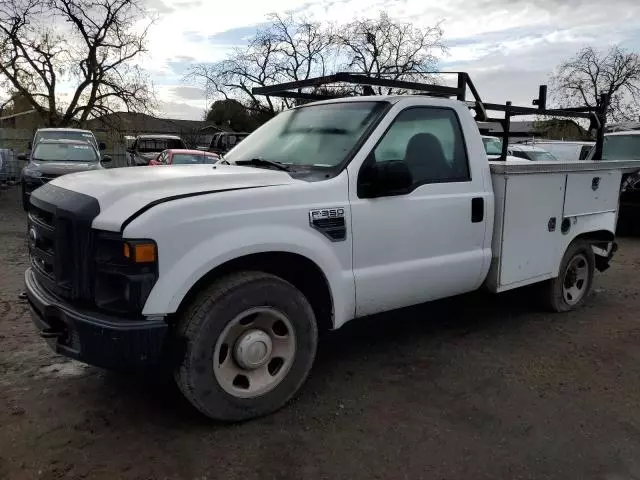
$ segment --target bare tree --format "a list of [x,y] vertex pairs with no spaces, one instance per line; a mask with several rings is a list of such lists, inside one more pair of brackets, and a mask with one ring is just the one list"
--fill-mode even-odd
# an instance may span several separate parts
[[[409,23],[396,22],[383,12],[377,19],[359,19],[352,22],[338,35],[338,40],[347,57],[347,68],[351,71],[365,74],[370,76],[394,79],[418,80],[425,77],[425,72],[436,71],[439,56],[447,51],[442,39],[443,31],[440,24],[425,28],[418,28]],[[387,89],[386,93],[393,93],[393,89]],[[378,88],[378,93],[383,93],[382,88]]]
[[[442,42],[443,33],[440,25],[424,29],[417,28],[407,23],[399,23],[382,14],[376,20],[357,20],[338,30],[331,25],[323,25],[305,18],[270,14],[268,26],[258,31],[247,47],[235,49],[228,58],[218,63],[196,65],[190,71],[186,78],[204,84],[212,97],[235,98],[241,101],[250,109],[274,114],[294,104],[287,100],[253,95],[250,89],[284,82],[295,81],[335,73],[339,68],[378,77],[414,79],[423,75],[424,71],[436,69],[438,56],[446,50]],[[327,96],[352,94],[359,89],[343,85],[338,85],[333,88],[324,88],[316,92]]]
[[572,58],[562,63],[555,71],[551,79],[553,98],[560,107],[569,107],[581,105],[596,106],[601,94],[607,94],[610,99],[609,115],[612,120],[618,121],[638,118],[640,95],[640,55],[615,46],[605,52],[596,50],[592,47],[588,47],[581,50]]
[[277,62],[273,59],[276,55],[276,42],[268,32],[259,31],[246,48],[237,48],[223,61],[212,64],[198,64],[192,67],[187,74],[187,78],[204,84],[208,95],[212,97],[222,96],[225,100],[233,96],[243,101],[250,108],[258,110],[265,109],[273,114],[278,111],[278,105],[270,98],[266,98],[266,103],[262,103],[262,99],[253,95],[252,88],[274,83],[278,77]]
[[272,24],[266,33],[276,42],[276,52],[279,56],[277,60],[277,67],[279,74],[284,77],[285,81],[290,80],[294,81],[307,79],[313,76],[325,75],[330,61],[334,60],[337,52],[335,38],[331,25],[324,27],[305,18],[295,18],[291,15],[284,17],[277,14],[272,14],[268,17]]
[[291,105],[286,99],[280,100],[254,96],[251,91],[253,87],[262,87],[279,82],[306,79],[312,76],[324,74],[328,65],[327,61],[334,58],[335,44],[329,29],[306,19],[297,19],[292,16],[282,16],[275,13],[268,16],[270,23],[266,28],[258,30],[245,48],[237,48],[223,61],[212,64],[198,64],[190,69],[187,78],[204,84],[209,95],[213,97],[220,96],[226,99],[233,96],[243,101],[250,110],[267,112],[272,115]]
[[[148,25],[140,32],[136,31],[137,21],[148,17],[141,0],[0,0],[0,86],[13,90],[26,99],[49,126],[62,126],[77,123],[124,108],[131,111],[149,111],[153,104],[153,93],[150,83],[142,71],[131,62],[144,51]],[[70,95],[64,100],[60,90],[66,85],[72,87]]]

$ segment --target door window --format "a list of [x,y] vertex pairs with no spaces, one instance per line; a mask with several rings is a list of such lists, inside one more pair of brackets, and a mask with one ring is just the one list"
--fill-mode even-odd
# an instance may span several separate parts
[[467,154],[458,118],[453,110],[444,108],[418,107],[405,110],[398,115],[373,152],[373,162],[404,162],[412,175],[413,189],[421,184],[434,183],[470,181],[470,175]]

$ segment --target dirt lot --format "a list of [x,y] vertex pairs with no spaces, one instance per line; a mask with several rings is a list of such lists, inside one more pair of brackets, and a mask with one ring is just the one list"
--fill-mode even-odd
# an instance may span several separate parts
[[63,359],[51,352],[32,326],[26,306],[17,299],[27,261],[24,242],[25,219],[15,191],[0,192],[0,479],[41,478],[293,479],[424,478],[557,478],[640,479],[640,239],[622,239],[614,266],[596,279],[596,291],[583,310],[562,316],[537,312],[529,291],[495,297],[475,294],[354,323],[322,340],[317,364],[299,399],[272,417],[239,425],[223,426],[208,421],[191,408],[167,379],[119,376]]

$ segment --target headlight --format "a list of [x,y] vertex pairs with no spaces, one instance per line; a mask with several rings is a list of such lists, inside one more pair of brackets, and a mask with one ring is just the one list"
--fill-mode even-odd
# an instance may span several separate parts
[[119,234],[107,232],[99,232],[96,237],[94,299],[97,307],[112,312],[139,315],[158,277],[157,248],[155,242],[148,240],[123,240]]
[[42,177],[42,173],[41,172],[37,170],[25,169],[23,172],[24,176],[30,177],[33,178],[38,178]]

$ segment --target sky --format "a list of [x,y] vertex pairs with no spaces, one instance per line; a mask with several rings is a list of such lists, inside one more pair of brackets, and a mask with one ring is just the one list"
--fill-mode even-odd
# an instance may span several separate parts
[[201,0],[146,0],[157,19],[149,34],[149,52],[139,62],[150,74],[158,94],[160,115],[172,118],[201,119],[208,103],[202,87],[184,82],[184,74],[192,63],[220,61],[235,46],[244,45],[271,12],[283,13],[294,12],[315,20],[339,23],[358,17],[375,17],[382,9],[393,18],[419,26],[429,26],[441,21],[448,52],[440,61],[441,70],[468,71],[485,101],[502,103],[510,99],[516,104],[530,104],[538,91],[538,85],[546,83],[554,67],[587,45],[603,49],[615,44],[640,52],[640,0],[333,0],[286,0],[217,2]]

